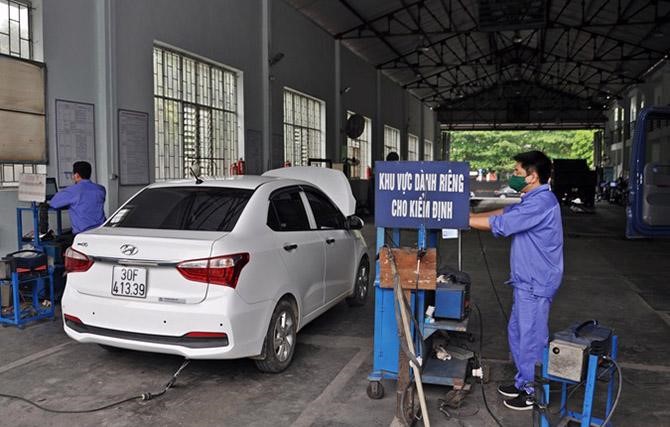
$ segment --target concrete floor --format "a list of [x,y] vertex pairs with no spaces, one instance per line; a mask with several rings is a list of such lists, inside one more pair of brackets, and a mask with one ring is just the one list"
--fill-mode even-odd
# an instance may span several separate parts
[[[287,426],[389,426],[395,408],[394,382],[385,383],[387,396],[381,400],[371,400],[366,396],[367,376],[372,367],[373,295],[363,308],[348,308],[343,302],[309,325],[298,335],[299,343],[292,367],[279,376],[257,373],[251,361],[193,361],[180,376],[176,387],[160,398],[145,403],[131,402],[97,413],[73,415],[50,414],[15,400],[0,399],[0,424],[18,426],[132,426],[149,425],[172,426]],[[617,426],[649,426],[670,425],[667,400],[670,396],[670,289],[666,282],[670,269],[670,241],[627,241],[623,239],[623,208],[601,205],[594,216],[564,212],[566,239],[564,283],[556,298],[551,315],[551,330],[560,330],[578,320],[595,318],[615,329],[620,338],[620,357],[625,379],[621,404],[613,420]],[[159,391],[182,361],[177,357],[128,351],[109,352],[95,345],[81,345],[68,340],[59,321],[37,323],[24,329],[0,328],[0,392],[24,396],[54,409],[90,408],[149,391]],[[476,231],[464,234],[464,269],[473,276],[472,298],[483,310],[484,324],[483,354],[491,369],[491,381],[485,388],[492,409],[505,426],[531,425],[531,414],[505,410],[494,388],[514,375],[507,351],[505,321],[486,272]],[[484,407],[479,386],[475,385],[456,418],[447,418],[438,411],[438,400],[448,389],[436,386],[427,386],[428,404],[433,426],[495,426]],[[480,234],[504,310],[510,310],[511,290],[502,284],[508,275],[509,241]],[[449,241],[447,262],[455,264],[455,244]],[[372,244],[375,231],[370,224],[363,230]]]

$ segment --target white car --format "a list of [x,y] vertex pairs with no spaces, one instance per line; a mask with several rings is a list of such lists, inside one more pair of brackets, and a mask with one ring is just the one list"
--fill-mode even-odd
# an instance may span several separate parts
[[148,185],[117,210],[103,226],[77,235],[72,246],[65,253],[67,284],[62,302],[65,333],[76,341],[143,351],[176,354],[192,359],[227,359],[251,357],[261,371],[280,372],[290,364],[295,350],[297,332],[308,323],[345,298],[350,305],[363,305],[368,291],[370,263],[361,231],[364,222],[354,215],[355,203],[349,184],[341,172],[315,167],[271,171],[265,176],[244,176],[231,179],[207,180],[198,184],[193,179]]

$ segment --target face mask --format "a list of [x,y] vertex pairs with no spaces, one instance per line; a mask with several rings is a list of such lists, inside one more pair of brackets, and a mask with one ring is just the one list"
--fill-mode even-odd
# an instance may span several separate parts
[[524,177],[513,175],[509,178],[508,184],[512,189],[518,192],[519,192],[528,185]]

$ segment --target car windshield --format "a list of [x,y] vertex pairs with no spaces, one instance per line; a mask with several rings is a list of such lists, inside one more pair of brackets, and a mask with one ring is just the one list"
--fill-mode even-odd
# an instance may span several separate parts
[[189,187],[168,187],[148,188],[141,192],[132,199],[110,219],[106,226],[113,227],[208,231],[231,231],[235,225],[254,190],[214,187]]

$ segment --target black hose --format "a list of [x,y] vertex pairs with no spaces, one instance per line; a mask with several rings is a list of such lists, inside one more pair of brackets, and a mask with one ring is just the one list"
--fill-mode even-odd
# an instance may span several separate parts
[[606,426],[610,421],[619,402],[621,394],[623,383],[623,378],[622,371],[620,367],[616,361],[608,356],[605,356],[604,358],[614,364],[617,371],[618,381],[618,385],[617,394],[615,400],[609,413],[601,425],[602,426]]
[[24,397],[10,394],[0,393],[0,397],[11,399],[18,400],[33,406],[43,411],[58,414],[70,414],[89,413],[96,412],[111,408],[134,400],[147,401],[161,396],[166,393],[168,389],[172,387],[176,381],[177,377],[190,361],[185,358],[181,365],[161,391],[156,393],[146,392],[139,395],[127,398],[102,406],[88,409],[76,410],[63,410],[48,408],[41,405],[31,400]]
[[[479,368],[482,369],[481,361],[483,358],[483,318],[480,310],[477,304],[473,303],[472,305],[474,306],[478,314],[479,324],[479,352],[476,356],[476,362]],[[483,401],[486,409],[489,414],[499,427],[504,427],[500,420],[494,415],[490,407],[489,407],[485,392],[483,378],[480,378],[480,385],[482,396]]]
[[488,275],[491,287],[494,293],[501,312],[508,323],[509,323],[509,318],[504,308],[497,290],[495,284],[488,261],[481,237],[481,234],[479,230],[477,230],[477,234],[480,248]]

